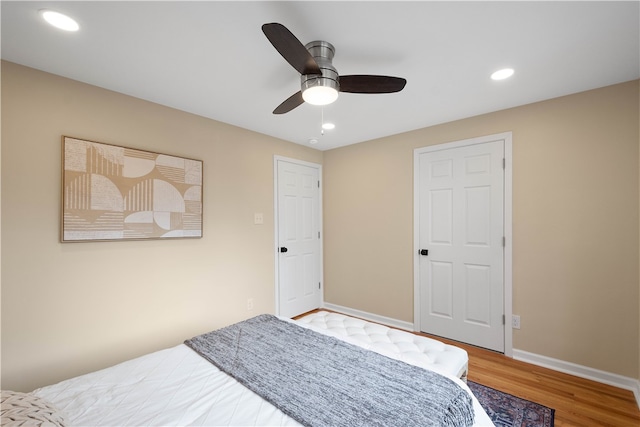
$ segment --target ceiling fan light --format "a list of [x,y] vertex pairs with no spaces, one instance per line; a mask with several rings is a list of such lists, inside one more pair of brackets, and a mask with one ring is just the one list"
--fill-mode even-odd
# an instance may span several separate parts
[[302,97],[305,102],[314,105],[325,105],[330,104],[338,98],[339,86],[337,79],[338,78],[336,70],[324,67],[322,76],[316,75],[301,75],[301,85]]
[[333,103],[338,97],[338,92],[335,88],[327,86],[314,86],[304,90],[302,94],[304,101],[310,104],[315,105],[327,105]]

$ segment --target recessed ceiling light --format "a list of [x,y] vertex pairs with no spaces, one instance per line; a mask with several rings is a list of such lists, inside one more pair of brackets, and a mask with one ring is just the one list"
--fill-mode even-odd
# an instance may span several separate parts
[[501,80],[506,79],[510,77],[514,74],[514,70],[510,68],[504,68],[506,69],[502,69],[495,72],[491,75],[491,79],[496,80]]
[[68,16],[58,12],[50,10],[45,9],[41,9],[39,12],[43,18],[51,25],[57,28],[67,31],[73,32],[79,30],[79,24],[75,20]]
[[309,144],[314,145],[318,143],[318,139],[316,138],[310,138],[308,141]]
[[335,128],[335,124],[328,122],[322,124],[322,128],[326,130],[331,130]]

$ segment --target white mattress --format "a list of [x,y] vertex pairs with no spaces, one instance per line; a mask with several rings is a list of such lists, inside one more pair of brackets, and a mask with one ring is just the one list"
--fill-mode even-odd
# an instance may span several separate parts
[[[221,371],[185,345],[178,346],[156,352],[98,371],[35,390],[33,393],[51,402],[64,412],[68,426],[299,426],[297,422],[289,417]],[[494,426],[487,415],[473,396],[476,419],[474,426]],[[447,375],[470,393],[467,385],[455,376]]]

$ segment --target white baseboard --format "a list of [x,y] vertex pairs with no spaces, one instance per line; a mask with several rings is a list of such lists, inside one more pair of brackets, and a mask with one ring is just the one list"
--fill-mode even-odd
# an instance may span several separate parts
[[323,308],[349,315],[373,322],[413,332],[414,331],[414,327],[413,323],[399,320],[362,311],[346,307],[325,302],[323,304]]
[[[640,408],[640,380],[611,373],[580,365],[516,349],[513,349],[513,358],[528,363],[605,384],[632,391],[634,395],[639,408]],[[409,331],[414,331],[413,322],[407,322],[354,309],[325,302],[323,308],[360,318],[366,320]]]
[[572,363],[520,350],[513,349],[513,358],[524,362],[587,379],[601,383],[628,390],[633,392],[638,406],[640,409],[640,380]]

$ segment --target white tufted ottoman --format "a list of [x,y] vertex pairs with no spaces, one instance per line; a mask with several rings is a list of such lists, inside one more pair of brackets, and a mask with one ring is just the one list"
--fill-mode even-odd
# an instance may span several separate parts
[[401,361],[441,373],[456,376],[466,382],[468,367],[468,355],[465,350],[439,341],[405,331],[370,322],[333,312],[320,311],[307,315],[295,321],[300,325],[327,335],[338,337],[350,343]]

